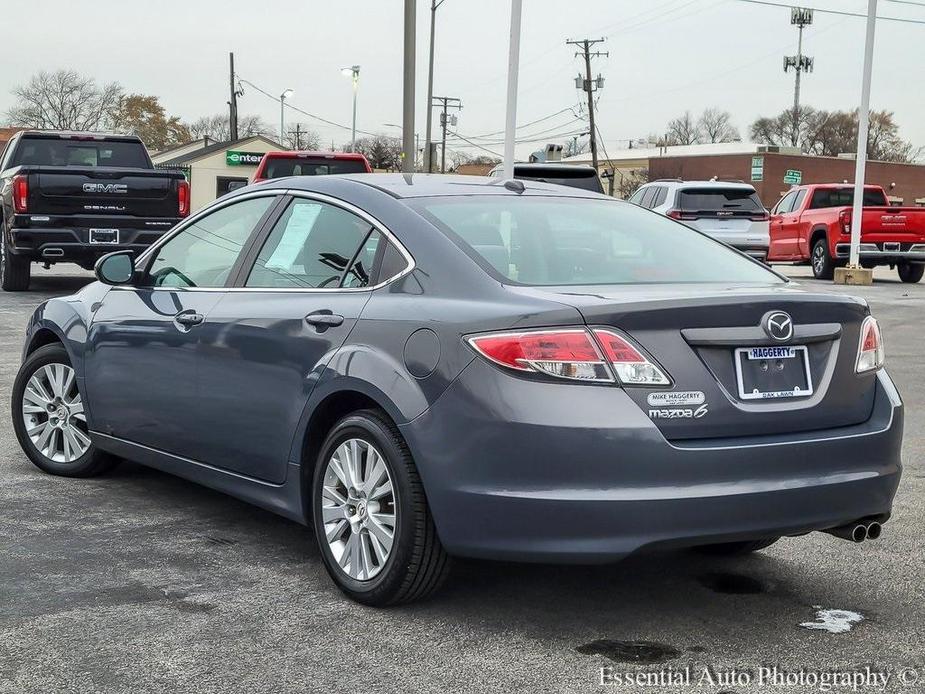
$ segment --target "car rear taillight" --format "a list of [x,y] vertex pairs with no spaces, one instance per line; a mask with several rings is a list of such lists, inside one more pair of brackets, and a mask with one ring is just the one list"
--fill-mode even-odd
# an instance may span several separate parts
[[28,211],[28,175],[16,175],[12,181],[12,192],[14,207],[14,211],[18,213],[24,213]]
[[839,224],[841,229],[841,233],[847,235],[851,233],[852,214],[851,210],[843,210],[839,216]]
[[667,216],[673,219],[681,221],[693,221],[699,218],[697,215],[692,213],[687,213],[682,211],[678,209],[671,209],[666,212]]
[[601,329],[594,329],[593,334],[602,348],[604,356],[612,368],[619,382],[624,385],[647,385],[654,386],[669,385],[671,381],[663,370],[644,355],[642,351],[627,337],[611,330]]
[[885,361],[885,356],[882,338],[878,322],[871,316],[867,316],[864,320],[861,327],[861,335],[856,366],[856,373],[862,373],[881,368]]
[[758,214],[751,215],[750,218],[751,221],[756,221],[760,222],[765,221],[769,221],[769,214],[766,210],[765,212]]
[[613,377],[605,365],[603,356],[587,331],[583,328],[568,329],[497,333],[469,338],[470,345],[480,354],[494,363],[520,372],[540,374],[565,379],[595,382],[613,382]]
[[185,180],[179,182],[178,187],[178,215],[181,217],[185,217],[189,215],[190,211],[190,189],[189,182]]

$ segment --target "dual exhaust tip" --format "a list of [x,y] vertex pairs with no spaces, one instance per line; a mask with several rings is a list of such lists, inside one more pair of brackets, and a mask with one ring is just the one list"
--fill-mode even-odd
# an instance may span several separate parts
[[824,532],[843,539],[856,543],[860,543],[866,540],[877,540],[882,535],[882,525],[879,521],[861,520],[837,527],[825,530]]

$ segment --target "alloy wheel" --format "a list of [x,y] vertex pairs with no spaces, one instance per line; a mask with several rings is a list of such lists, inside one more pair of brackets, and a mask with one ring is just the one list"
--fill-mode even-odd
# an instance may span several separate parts
[[351,579],[365,581],[372,579],[383,569],[392,551],[396,527],[397,502],[388,467],[382,454],[370,443],[362,439],[352,438],[340,444],[329,459],[322,479],[321,508],[325,539],[338,568]]
[[814,250],[813,255],[813,267],[817,274],[821,273],[823,271],[825,262],[824,255],[824,250],[821,245],[817,245]]
[[75,373],[70,366],[60,363],[51,363],[38,368],[29,379],[23,394],[21,409],[27,435],[38,452],[48,460],[59,463],[70,463],[82,457],[91,445],[81,396],[77,389]]

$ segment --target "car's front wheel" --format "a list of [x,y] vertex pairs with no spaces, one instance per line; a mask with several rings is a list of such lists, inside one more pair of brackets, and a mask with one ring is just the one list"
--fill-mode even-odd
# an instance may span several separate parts
[[326,568],[341,590],[356,601],[369,605],[382,606],[408,602],[426,597],[439,587],[448,574],[450,561],[438,538],[416,467],[405,443],[397,429],[382,413],[374,410],[362,410],[345,417],[334,426],[322,447],[315,469],[312,491],[312,510],[315,533]]
[[79,390],[75,372],[65,349],[61,344],[50,344],[35,350],[22,365],[15,380],[12,395],[12,411],[14,431],[24,452],[36,466],[51,474],[73,477],[89,477],[103,473],[115,464],[117,459],[97,449],[90,439],[82,395]]

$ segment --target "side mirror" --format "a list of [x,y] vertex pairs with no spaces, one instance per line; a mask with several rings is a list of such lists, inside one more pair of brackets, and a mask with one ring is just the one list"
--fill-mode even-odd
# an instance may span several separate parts
[[135,271],[133,251],[117,251],[101,257],[95,264],[94,271],[98,280],[109,285],[124,285],[130,283]]

